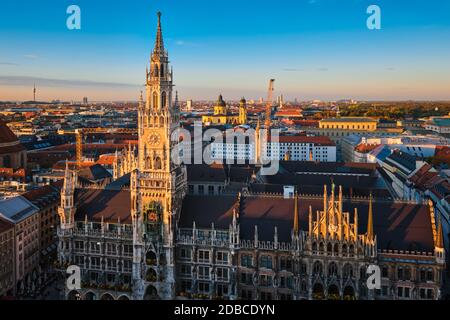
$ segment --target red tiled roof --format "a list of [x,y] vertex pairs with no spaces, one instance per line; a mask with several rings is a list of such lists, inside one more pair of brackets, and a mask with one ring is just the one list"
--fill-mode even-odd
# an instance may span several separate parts
[[301,117],[302,115],[302,110],[296,109],[291,109],[287,110],[281,110],[277,112],[276,112],[275,116],[278,117]]
[[308,127],[318,127],[319,125],[319,121],[313,120],[293,120],[294,124],[297,125]]
[[39,207],[44,207],[50,204],[57,204],[59,200],[59,188],[54,185],[46,185],[37,189],[29,191],[22,195],[24,197],[31,202]]
[[24,178],[26,177],[26,173],[25,169],[19,169],[16,171],[15,172],[13,168],[0,168],[0,177],[5,178]]
[[3,143],[9,143],[18,141],[17,137],[16,136],[10,129],[6,124],[5,122],[0,120],[0,144]]
[[116,160],[116,156],[102,155],[104,156],[100,156],[99,160],[95,163],[102,165],[113,165]]
[[440,165],[438,164],[445,163],[449,165],[450,165],[450,147],[444,146],[437,146],[435,150],[435,156],[434,154],[433,164]]
[[355,151],[362,153],[367,153],[373,150],[379,146],[381,145],[377,144],[362,144],[364,143],[360,144],[355,147]]
[[[63,161],[58,161],[52,168],[55,170],[65,170],[66,165],[66,161],[65,160]],[[81,167],[85,167],[84,168],[93,166],[96,163],[90,162],[82,162],[80,163]],[[70,169],[76,169],[77,167],[77,163],[75,162],[69,162],[68,165]]]

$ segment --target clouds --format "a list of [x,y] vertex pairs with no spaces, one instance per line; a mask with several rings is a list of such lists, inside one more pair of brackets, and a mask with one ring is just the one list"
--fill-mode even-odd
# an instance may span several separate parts
[[304,69],[294,68],[283,68],[282,71],[289,72],[297,72],[304,71]]
[[9,66],[18,66],[19,64],[11,62],[0,61],[0,65]]
[[0,85],[9,86],[30,86],[35,84],[39,84],[39,86],[54,87],[62,87],[66,88],[71,87],[85,87],[108,88],[132,88],[137,90],[141,87],[137,84],[125,83],[121,83],[107,82],[84,80],[62,79],[42,78],[38,77],[20,76],[0,76]]

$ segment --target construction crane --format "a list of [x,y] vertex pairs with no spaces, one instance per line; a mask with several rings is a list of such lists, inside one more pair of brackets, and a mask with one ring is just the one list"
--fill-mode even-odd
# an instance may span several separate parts
[[94,133],[122,133],[133,134],[137,133],[137,129],[125,128],[83,128],[79,129],[75,129],[74,131],[61,131],[61,134],[75,134],[76,140],[76,165],[78,170],[81,169],[82,160],[83,156],[83,138],[85,134]]
[[273,102],[272,99],[274,88],[274,83],[275,79],[270,79],[269,84],[267,99],[266,104],[266,109],[265,124],[265,128],[268,135],[271,126],[272,106]]

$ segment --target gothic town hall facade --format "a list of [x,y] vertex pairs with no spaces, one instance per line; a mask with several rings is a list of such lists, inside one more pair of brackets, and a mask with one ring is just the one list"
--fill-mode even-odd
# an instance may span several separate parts
[[[247,184],[240,191],[194,195],[189,192],[188,168],[173,162],[171,155],[178,142],[171,134],[180,126],[180,108],[173,94],[173,77],[163,39],[159,12],[156,42],[150,58],[150,69],[146,74],[146,101],[141,95],[138,112],[139,143],[137,150],[128,150],[116,164],[114,180],[106,185],[98,185],[83,181],[67,166],[58,214],[60,218],[58,256],[60,268],[78,264],[82,272],[81,290],[66,290],[67,299],[105,300],[152,299],[440,299],[445,263],[444,237],[439,217],[431,204],[404,203],[369,197],[355,199],[344,196],[341,187],[332,184],[323,186],[323,195],[302,195],[300,185],[292,194],[258,192]],[[367,289],[367,269],[371,264],[380,267],[381,286],[376,289]]]

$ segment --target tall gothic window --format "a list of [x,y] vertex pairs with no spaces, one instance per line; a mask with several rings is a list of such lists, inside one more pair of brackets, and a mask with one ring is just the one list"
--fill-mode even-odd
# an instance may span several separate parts
[[164,77],[164,73],[165,69],[164,71],[164,66],[165,65],[161,64],[160,69],[160,77]]
[[154,109],[158,109],[158,96],[156,91],[154,92],[153,93],[153,107]]
[[338,272],[338,268],[336,264],[337,263],[332,262],[329,264],[328,271],[328,275],[331,276],[337,276]]
[[155,160],[155,162],[154,169],[158,170],[162,169],[162,162],[160,157],[157,157]]
[[161,102],[162,108],[168,107],[167,106],[167,96],[166,92],[162,92],[161,98]]
[[313,266],[313,274],[316,275],[322,275],[323,269],[321,262],[317,261],[316,261]]
[[159,73],[158,65],[155,64],[154,66],[154,70],[153,75],[154,77],[158,77]]

